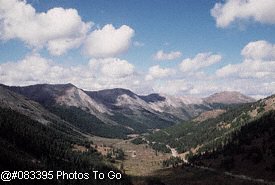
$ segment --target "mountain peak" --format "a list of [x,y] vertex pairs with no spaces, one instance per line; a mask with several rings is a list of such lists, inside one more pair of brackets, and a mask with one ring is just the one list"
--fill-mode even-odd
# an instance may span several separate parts
[[23,95],[27,97],[44,105],[48,105],[54,103],[56,98],[63,95],[66,90],[73,88],[77,88],[77,87],[70,83],[66,84],[39,84],[21,87],[19,86],[14,86],[6,87],[9,89],[13,91]]
[[223,92],[216,93],[208,97],[204,98],[204,101],[208,103],[216,103],[231,104],[246,103],[255,102],[256,100],[248,96],[244,95],[239,92],[235,91],[221,91]]

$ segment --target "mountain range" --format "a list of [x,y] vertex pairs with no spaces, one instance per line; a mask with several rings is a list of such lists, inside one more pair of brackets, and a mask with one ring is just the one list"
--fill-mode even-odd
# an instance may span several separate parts
[[[129,90],[119,88],[96,91],[85,91],[71,84],[59,84],[55,85],[47,84],[40,84],[22,87],[9,86],[1,85],[1,98],[4,102],[18,111],[22,111],[27,115],[37,118],[42,116],[35,115],[47,110],[48,117],[59,119],[67,122],[85,133],[107,137],[116,137],[125,138],[129,134],[146,132],[151,129],[165,128],[190,119],[197,116],[203,112],[217,109],[221,107],[225,107],[229,105],[246,103],[255,101],[254,99],[237,92],[225,92],[217,93],[205,98],[199,98],[183,96],[175,96],[159,94],[138,95]],[[11,94],[11,90],[17,99],[5,96],[5,94]],[[40,111],[29,111],[38,107]],[[17,102],[22,102],[19,106]],[[46,120],[40,119],[46,123]]]

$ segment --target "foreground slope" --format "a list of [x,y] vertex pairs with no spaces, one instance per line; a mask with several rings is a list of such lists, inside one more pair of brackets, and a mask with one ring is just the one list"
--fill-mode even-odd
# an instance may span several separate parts
[[253,121],[245,125],[231,136],[232,138],[223,146],[219,146],[213,150],[215,151],[195,155],[195,156],[191,158],[191,161],[196,164],[213,168],[217,169],[221,169],[225,170],[230,171],[236,174],[244,174],[252,177],[275,181],[275,134],[274,136],[275,128],[275,110],[266,113],[260,117]]

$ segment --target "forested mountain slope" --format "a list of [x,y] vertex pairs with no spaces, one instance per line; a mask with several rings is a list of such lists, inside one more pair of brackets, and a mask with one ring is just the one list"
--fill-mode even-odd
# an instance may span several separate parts
[[259,101],[255,103],[250,103],[246,104],[236,107],[229,108],[225,113],[221,114],[217,117],[204,120],[203,121],[195,119],[169,128],[157,131],[150,135],[145,137],[157,149],[158,145],[160,150],[164,148],[163,146],[168,145],[173,148],[176,148],[179,153],[187,152],[192,153],[207,151],[215,149],[218,145],[223,145],[227,142],[232,138],[232,134],[241,129],[243,126],[260,117],[265,113],[272,110],[275,110],[275,95]]
[[231,136],[233,138],[227,142],[224,146],[220,146],[216,148],[213,152],[207,152],[193,156],[190,160],[192,163],[213,168],[217,169],[221,169],[234,172],[236,174],[243,174],[257,178],[267,179],[274,181],[275,179],[275,121],[275,111],[273,110],[266,113],[260,117],[243,126]]

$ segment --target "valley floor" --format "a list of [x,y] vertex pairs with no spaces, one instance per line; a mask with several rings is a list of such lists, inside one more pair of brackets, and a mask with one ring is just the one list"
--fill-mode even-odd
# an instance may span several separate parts
[[166,154],[158,152],[155,151],[145,144],[136,145],[132,143],[131,144],[131,140],[113,139],[104,138],[100,137],[91,137],[91,139],[96,146],[97,144],[97,147],[98,151],[102,153],[104,155],[106,155],[107,151],[113,148],[119,149],[119,148],[123,150],[126,156],[125,155],[125,160],[119,162],[115,164],[120,168],[120,167],[123,162],[123,170],[124,168],[126,174],[133,176],[146,176],[151,174],[157,170],[163,169],[162,168],[162,161],[169,158],[173,154]]
[[174,168],[163,168],[162,163],[163,160],[167,159],[173,155],[171,152],[170,154],[156,153],[155,151],[145,144],[137,145],[131,143],[131,139],[129,140],[115,139],[111,139],[99,137],[94,136],[90,138],[97,147],[96,149],[104,155],[106,155],[108,151],[114,148],[116,149],[120,148],[126,153],[125,160],[116,162],[115,164],[119,169],[123,163],[123,168],[126,174],[132,176],[133,181],[134,185],[149,185],[153,184],[160,185],[234,185],[238,184],[245,185],[273,185],[273,182],[266,182],[262,180],[252,178],[240,175],[237,175],[212,169],[202,167],[186,166],[181,166]]

